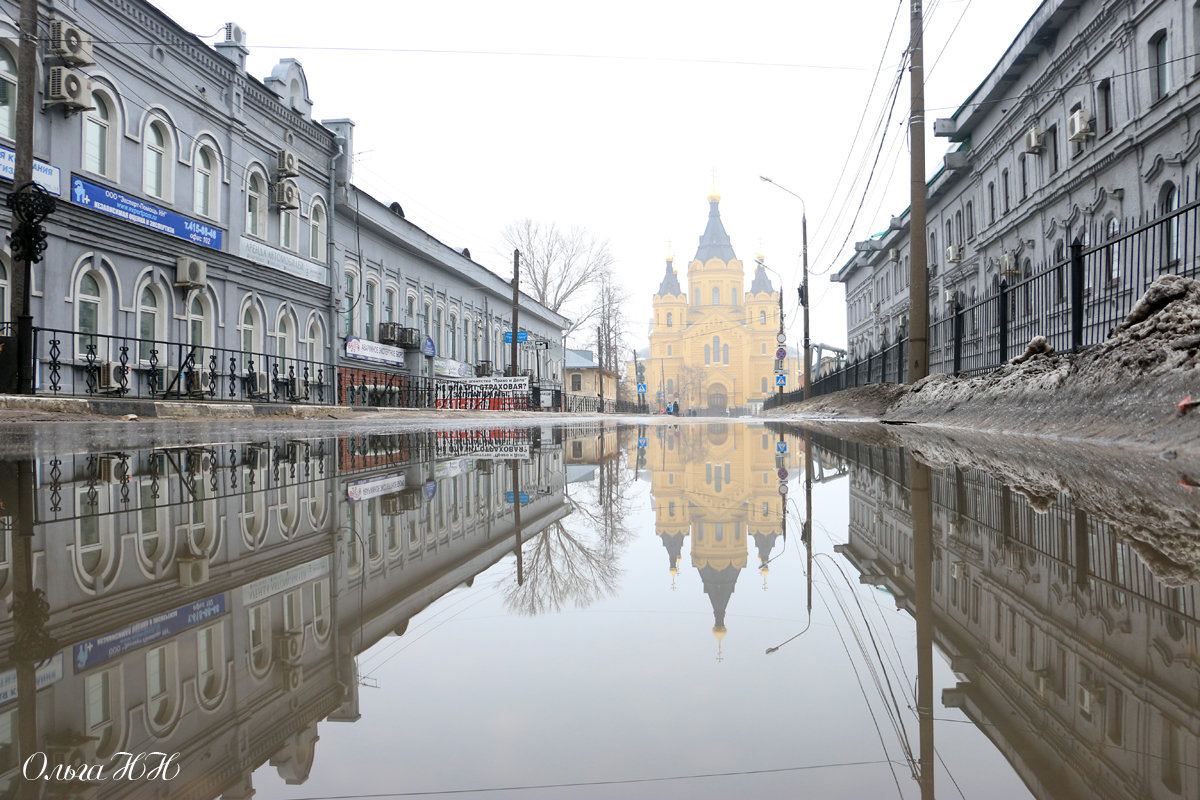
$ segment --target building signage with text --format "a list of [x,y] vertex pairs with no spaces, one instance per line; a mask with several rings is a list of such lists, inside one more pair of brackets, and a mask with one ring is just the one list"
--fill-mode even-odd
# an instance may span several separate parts
[[262,242],[244,236],[239,238],[239,255],[251,261],[278,271],[316,283],[327,284],[328,269],[324,266],[312,263],[295,255],[270,246]]
[[406,488],[406,474],[402,472],[394,474],[360,481],[352,483],[347,486],[347,498],[349,502],[358,502],[376,498],[385,495],[401,491]]
[[346,357],[356,359],[383,363],[401,367],[405,367],[405,351],[397,347],[357,337],[346,337],[345,344]]
[[[61,170],[38,160],[33,161],[33,181],[55,196],[61,196]],[[6,147],[0,146],[0,178],[14,180],[15,174],[15,151]]]
[[208,224],[178,214],[114,190],[97,185],[73,175],[72,182],[71,199],[77,204],[119,219],[125,220],[153,230],[218,250],[222,249],[223,231]]
[[224,613],[226,609],[224,594],[219,594],[163,613],[132,624],[114,632],[79,643],[74,646],[74,667],[76,672],[80,672],[124,653],[156,642],[208,621]]
[[329,574],[329,556],[322,556],[308,562],[247,584],[243,588],[243,604],[248,606],[274,595],[298,587]]
[[[47,662],[36,669],[36,687],[38,691],[60,680],[63,676],[63,652],[60,651]],[[18,687],[17,673],[14,668],[0,673],[0,706],[17,699]]]
[[435,376],[449,377],[454,378],[468,378],[474,376],[474,371],[471,365],[457,360],[441,357],[435,357],[433,363],[434,372]]

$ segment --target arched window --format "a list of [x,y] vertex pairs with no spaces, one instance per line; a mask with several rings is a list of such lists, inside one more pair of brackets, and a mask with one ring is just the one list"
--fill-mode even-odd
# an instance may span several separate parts
[[[259,362],[258,354],[263,353],[263,329],[261,316],[255,304],[251,301],[247,303],[243,310],[240,325],[241,342],[243,358],[249,361]],[[256,368],[262,371],[266,366],[256,363]]]
[[729,344],[722,345],[722,360],[725,365],[729,365],[730,361],[730,357]]
[[712,353],[711,345],[705,343],[704,350],[704,362],[707,366],[711,363],[711,359]]
[[449,321],[446,356],[451,359],[458,359],[458,340],[457,336],[458,322],[457,316],[453,313],[450,314]]
[[765,310],[760,310],[759,319],[759,324],[765,326],[767,323]]
[[[324,362],[324,342],[320,324],[315,318],[309,323],[308,334],[308,345],[309,359],[314,362]],[[317,376],[312,376],[314,380]]]
[[208,346],[211,336],[212,328],[209,317],[209,309],[207,300],[201,295],[197,294],[190,302],[187,315],[188,329],[188,344],[194,347]]
[[713,287],[712,292],[712,305],[720,305],[720,291],[718,287]]
[[443,315],[443,310],[440,306],[435,310],[434,327],[432,336],[437,354],[441,355],[442,349]]
[[714,336],[712,343],[712,352],[714,361],[720,361],[720,356],[721,348],[719,336]]
[[987,186],[988,214],[988,220],[989,224],[994,224],[996,217],[995,186],[994,182],[989,182]]
[[5,322],[9,321],[10,299],[9,264],[7,258],[0,257],[0,322]]
[[423,306],[423,331],[426,337],[431,336],[432,314],[432,309],[431,304],[427,299]]
[[1010,210],[1010,190],[1009,171],[1007,168],[1002,171],[1002,187],[1003,213],[1007,214]]
[[1055,243],[1053,260],[1054,265],[1055,302],[1062,302],[1065,298],[1065,248],[1063,240],[1060,240]]
[[347,266],[344,276],[343,314],[344,318],[344,336],[348,337],[356,335],[358,310],[358,277],[356,272]]
[[956,239],[955,243],[961,247],[964,240],[964,232],[962,212],[961,210],[955,212],[955,219]]
[[218,168],[219,163],[214,149],[207,145],[201,145],[197,150],[194,173],[194,210],[200,216],[211,219],[219,219],[218,189],[220,183]]
[[966,205],[966,228],[968,240],[973,240],[975,233],[975,227],[973,209],[973,201],[968,201]]
[[246,234],[261,239],[266,239],[267,233],[267,185],[265,176],[260,171],[254,170],[250,174],[247,186],[246,217]]
[[83,168],[89,172],[108,178],[113,178],[117,173],[116,156],[116,141],[119,137],[114,132],[117,127],[112,101],[105,93],[94,91],[92,95],[92,108],[85,112],[84,124]]
[[324,263],[326,259],[326,253],[328,241],[328,235],[325,209],[321,203],[314,201],[311,208],[310,219],[309,258]]
[[375,340],[376,336],[377,307],[379,290],[377,281],[367,280],[365,285],[363,313],[364,331],[363,335],[368,339]]
[[1104,250],[1105,268],[1105,273],[1109,281],[1115,281],[1119,279],[1120,265],[1120,255],[1121,243],[1114,241],[1120,236],[1120,224],[1115,216],[1109,218],[1105,227],[1105,238],[1107,245]]
[[165,124],[160,120],[154,119],[147,125],[143,139],[143,191],[152,196],[172,203],[173,199],[171,188],[172,166],[174,161],[169,148],[171,140]]
[[416,298],[414,294],[408,293],[406,299],[406,316],[410,321],[415,316]]
[[1173,183],[1167,182],[1163,187],[1160,193],[1160,214],[1167,219],[1161,226],[1163,246],[1164,266],[1171,266],[1179,261],[1179,233],[1180,229],[1179,216],[1175,213],[1178,208],[1178,192]]
[[289,359],[296,359],[297,353],[296,330],[289,314],[285,313],[279,319],[276,329],[276,353],[280,358]]
[[107,759],[117,751],[123,738],[124,704],[122,679],[124,664],[113,668],[86,676],[84,689],[85,733],[96,740],[95,744],[97,757]]
[[383,321],[390,322],[397,322],[396,313],[396,289],[393,287],[388,287],[384,294]]
[[673,327],[673,314],[669,311],[666,316],[666,327],[670,328]]
[[108,333],[109,304],[108,299],[107,284],[102,275],[96,269],[88,269],[80,276],[75,299],[75,308],[78,356],[85,357],[89,351],[103,358],[100,336]]
[[1152,101],[1157,101],[1165,96],[1170,90],[1170,61],[1167,30],[1163,29],[1156,32],[1151,38],[1148,45],[1150,69],[1151,97]]
[[[291,208],[280,205],[279,214],[279,243],[281,248],[294,252],[299,250],[299,215],[298,208]],[[296,195],[298,196],[298,189]]]
[[6,47],[0,44],[0,138],[12,140],[15,136],[15,115],[17,91],[16,65],[13,56]]
[[164,318],[160,311],[159,295],[153,286],[145,285],[140,293],[138,303],[138,338],[141,340],[138,345],[138,357],[140,361],[149,363],[153,354],[156,361],[163,362],[165,353],[158,351],[156,340],[165,339],[163,328]]

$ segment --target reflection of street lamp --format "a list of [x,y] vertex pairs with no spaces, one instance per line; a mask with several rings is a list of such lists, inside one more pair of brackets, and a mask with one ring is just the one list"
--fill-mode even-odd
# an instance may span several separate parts
[[808,286],[807,237],[806,206],[804,199],[799,195],[765,176],[760,176],[761,180],[772,184],[796,198],[802,203],[802,282],[799,292],[800,301],[803,312],[803,375],[804,379],[803,396],[805,400],[809,399],[811,390],[810,385],[811,360],[810,356]]

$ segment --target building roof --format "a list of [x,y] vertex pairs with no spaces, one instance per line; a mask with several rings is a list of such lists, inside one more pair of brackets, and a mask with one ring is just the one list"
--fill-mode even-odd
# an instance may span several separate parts
[[719,195],[713,194],[709,196],[710,210],[706,228],[700,239],[695,260],[705,263],[711,259],[716,258],[728,263],[736,258],[731,242],[721,220],[719,212]]
[[750,289],[751,294],[765,293],[770,294],[774,294],[774,289],[762,263],[759,263],[755,272],[753,280]]
[[595,363],[593,354],[591,350],[583,349],[567,349],[564,369],[573,369],[596,368],[597,364]]
[[679,296],[683,294],[680,287],[676,273],[673,267],[673,257],[668,256],[666,264],[666,271],[657,293],[660,296],[672,295]]

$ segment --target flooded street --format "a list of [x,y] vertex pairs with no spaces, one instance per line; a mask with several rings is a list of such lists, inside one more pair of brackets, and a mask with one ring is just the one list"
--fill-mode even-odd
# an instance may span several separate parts
[[248,798],[404,797],[472,792],[487,797],[662,798],[788,797],[1173,798],[1200,794],[1200,680],[1194,550],[1200,499],[1169,461],[1138,468],[1141,478],[1162,490],[1151,497],[1114,471],[1047,473],[1038,487],[1000,472],[956,464],[947,449],[897,449],[885,436],[739,421],[628,422],[440,428],[218,426],[13,429],[0,463],[4,514],[0,694],[0,788],[5,796]]

